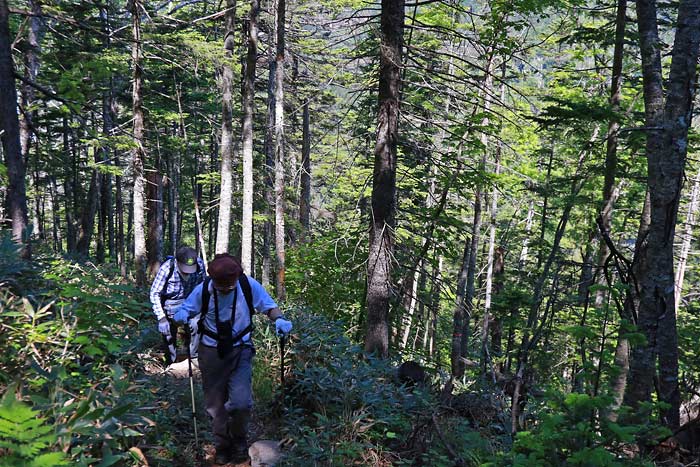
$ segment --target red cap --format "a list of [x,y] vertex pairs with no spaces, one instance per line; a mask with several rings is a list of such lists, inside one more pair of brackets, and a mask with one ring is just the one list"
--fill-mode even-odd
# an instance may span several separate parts
[[217,254],[213,260],[208,263],[208,274],[218,285],[229,286],[233,285],[238,279],[243,272],[241,264],[239,259],[226,253]]

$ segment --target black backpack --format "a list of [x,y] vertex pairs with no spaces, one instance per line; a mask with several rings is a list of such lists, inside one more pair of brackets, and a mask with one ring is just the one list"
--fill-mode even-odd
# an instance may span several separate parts
[[[239,341],[247,334],[253,332],[253,317],[254,311],[251,286],[246,275],[242,273],[238,281],[241,286],[242,291],[249,310],[249,325],[240,332],[235,335],[230,343],[232,345]],[[199,333],[204,334],[217,341],[220,341],[219,333],[208,330],[205,326],[204,319],[208,311],[208,307],[210,298],[209,285],[211,279],[206,277],[202,286],[202,303],[200,312],[199,327]],[[235,310],[233,308],[230,325],[235,321]],[[214,310],[217,312],[217,328],[219,327],[218,310]]]
[[[169,271],[164,282],[160,295],[161,304],[163,307],[166,301],[176,295],[167,294],[167,289],[169,281],[174,273],[175,263],[175,258],[172,256],[167,256],[165,260],[170,262]],[[174,293],[177,294],[177,292]]]

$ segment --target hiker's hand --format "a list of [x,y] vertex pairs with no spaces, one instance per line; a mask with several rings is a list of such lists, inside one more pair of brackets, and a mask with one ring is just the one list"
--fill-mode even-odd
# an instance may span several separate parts
[[193,335],[197,333],[199,329],[199,315],[196,315],[196,316],[190,319],[189,320],[189,325],[190,333]]
[[161,334],[166,335],[170,335],[170,325],[167,319],[168,318],[163,318],[158,321],[158,329]]
[[275,322],[276,331],[277,335],[282,336],[286,336],[292,329],[292,322],[285,319],[280,317],[280,318],[276,319]]
[[179,323],[184,324],[188,323],[189,317],[187,310],[180,308],[173,316],[174,321],[178,322]]

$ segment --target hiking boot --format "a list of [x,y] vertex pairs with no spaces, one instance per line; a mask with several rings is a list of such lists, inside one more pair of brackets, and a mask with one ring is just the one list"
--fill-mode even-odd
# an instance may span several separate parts
[[236,463],[240,463],[245,462],[249,459],[248,452],[248,446],[245,437],[234,437],[232,446],[231,451],[232,462]]
[[216,464],[227,464],[231,462],[232,462],[232,457],[230,449],[217,449],[216,452],[214,460],[215,465]]
[[237,463],[241,463],[246,462],[250,459],[248,453],[248,447],[241,447],[239,448],[234,448],[232,454],[230,458],[230,462]]

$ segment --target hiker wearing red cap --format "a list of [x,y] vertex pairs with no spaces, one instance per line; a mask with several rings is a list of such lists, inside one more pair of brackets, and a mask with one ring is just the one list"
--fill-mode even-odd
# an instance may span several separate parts
[[[161,264],[150,289],[150,299],[154,313],[158,322],[158,329],[163,337],[166,365],[175,362],[177,357],[177,341],[178,325],[172,318],[175,310],[179,307],[197,285],[203,281],[205,273],[204,262],[198,257],[196,252],[192,247],[182,246],[177,251],[175,257],[170,257]],[[196,355],[197,351],[196,347],[189,350],[192,355]],[[196,339],[191,339],[192,346],[196,346]]]
[[252,361],[254,350],[251,334],[253,327],[253,312],[265,313],[275,325],[278,334],[285,335],[291,331],[292,323],[284,317],[275,302],[261,284],[244,274],[239,259],[227,254],[218,254],[208,265],[209,278],[197,286],[174,315],[174,321],[185,323],[197,314],[201,314],[199,327],[201,335],[199,350],[199,365],[202,375],[206,411],[211,417],[216,450],[215,461],[218,465],[230,462],[242,462],[248,459],[247,430],[253,404],[252,385]]

